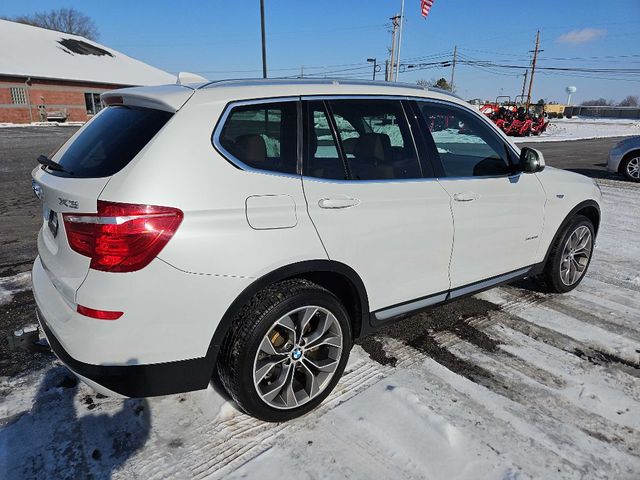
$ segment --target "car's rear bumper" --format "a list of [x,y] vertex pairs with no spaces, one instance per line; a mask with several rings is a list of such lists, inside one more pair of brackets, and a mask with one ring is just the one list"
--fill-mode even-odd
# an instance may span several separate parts
[[73,358],[62,346],[48,324],[41,311],[37,308],[38,320],[52,350],[60,360],[82,380],[99,392],[109,395],[116,394],[128,397],[144,397],[164,395],[202,389],[206,388],[211,377],[212,369],[217,353],[217,348],[212,346],[206,357],[165,363],[137,365],[97,365],[84,363]]

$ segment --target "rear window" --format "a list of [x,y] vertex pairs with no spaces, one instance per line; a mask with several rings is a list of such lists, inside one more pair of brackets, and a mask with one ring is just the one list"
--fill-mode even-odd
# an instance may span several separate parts
[[119,106],[113,106],[106,109],[89,123],[84,130],[73,142],[57,162],[70,173],[48,170],[53,175],[77,178],[92,178],[112,176],[126,166],[158,132],[171,117],[171,113],[153,109]]

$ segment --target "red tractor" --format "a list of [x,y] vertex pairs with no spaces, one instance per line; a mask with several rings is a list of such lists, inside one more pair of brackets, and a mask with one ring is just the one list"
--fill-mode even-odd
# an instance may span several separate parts
[[523,105],[526,103],[524,96],[520,95],[515,97],[515,101],[511,102],[511,97],[507,96],[501,96],[497,97],[495,103],[486,103],[480,107],[480,111],[486,115],[501,129],[508,135],[513,136],[519,136],[538,135],[544,132],[548,125],[548,121],[542,105],[541,112],[536,112],[536,108],[527,110]]

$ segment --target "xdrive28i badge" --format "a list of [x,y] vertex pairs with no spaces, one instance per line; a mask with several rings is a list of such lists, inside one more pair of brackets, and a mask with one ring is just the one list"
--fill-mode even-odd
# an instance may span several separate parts
[[65,207],[73,209],[78,209],[79,203],[78,205],[78,201],[74,200],[66,199],[67,198],[58,197],[59,205],[65,206]]

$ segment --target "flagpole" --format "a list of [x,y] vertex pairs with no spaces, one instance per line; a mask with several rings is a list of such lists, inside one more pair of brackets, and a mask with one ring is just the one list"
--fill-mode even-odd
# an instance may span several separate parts
[[402,39],[404,19],[404,0],[401,0],[401,14],[400,23],[399,38],[396,59],[397,57],[396,64],[395,81],[399,80],[398,79],[400,63],[400,56]]

